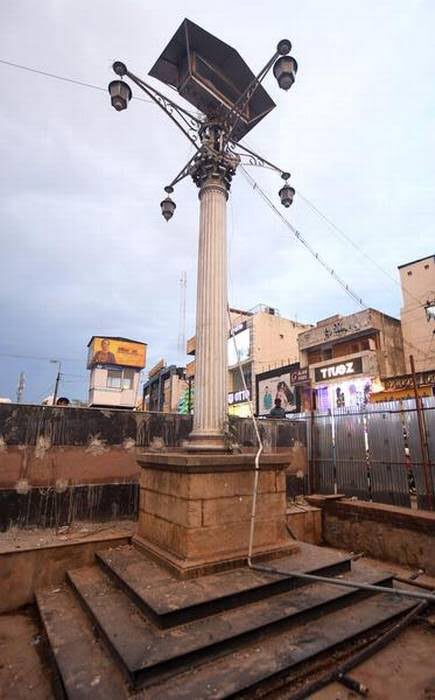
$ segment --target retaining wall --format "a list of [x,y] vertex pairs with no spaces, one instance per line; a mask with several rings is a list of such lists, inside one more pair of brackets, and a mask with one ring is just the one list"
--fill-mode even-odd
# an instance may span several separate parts
[[322,507],[322,537],[325,544],[366,554],[372,557],[385,561],[389,561],[416,568],[422,568],[430,575],[435,575],[435,512],[431,512],[375,503],[371,503],[347,499],[342,496],[311,496],[307,499],[311,505]]
[[[50,527],[64,525],[76,520],[107,520],[137,517],[139,468],[135,459],[145,449],[179,448],[191,430],[192,416],[118,410],[7,404],[0,404],[0,532],[12,527]],[[260,422],[260,428],[266,451],[285,449],[291,452],[289,471],[306,472],[306,430],[303,422],[269,420]],[[253,448],[256,443],[252,422],[248,419],[230,418],[229,438],[246,449]]]

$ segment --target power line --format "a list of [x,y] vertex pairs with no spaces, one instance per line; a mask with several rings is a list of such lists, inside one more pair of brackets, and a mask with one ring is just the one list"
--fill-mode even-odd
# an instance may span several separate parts
[[330,228],[337,233],[356,250],[369,261],[381,272],[393,282],[397,286],[402,290],[402,289],[412,298],[417,302],[419,307],[422,306],[421,301],[416,297],[402,284],[392,275],[367,253],[349,236],[327,216],[320,210],[306,197],[302,194],[300,190],[297,190],[298,197],[304,201],[308,207],[330,226]]
[[[50,361],[55,358],[53,356],[49,357],[39,356],[26,355],[10,353],[6,353],[0,352],[0,357],[6,357],[16,359],[28,359],[42,361]],[[59,357],[61,358],[57,358],[63,362],[83,362],[83,358],[77,359],[79,358],[65,358]]]
[[[275,205],[270,198],[246,170],[241,166],[242,173],[252,187],[255,192],[256,190],[266,203],[279,217],[284,224],[293,234],[307,249],[310,253],[329,273],[334,280],[344,289],[346,293],[364,309],[369,308],[369,305],[365,304],[362,299],[353,291],[349,285],[344,282],[335,272],[333,268],[327,263],[321,257],[310,244],[306,241],[302,235],[287,219]],[[424,351],[403,338],[403,343],[415,351],[427,358],[428,354]]]
[[302,235],[287,219],[277,208],[269,197],[264,191],[246,170],[242,165],[241,171],[255,192],[256,190],[270,208],[274,211],[284,224],[322,266],[356,303],[363,308],[368,308],[368,306],[351,288],[346,282],[339,277],[335,271],[314,249]]
[[[97,85],[78,80],[64,76],[37,69],[32,67],[19,64],[4,59],[0,59],[0,63],[7,66],[36,74],[49,78],[93,89],[107,93],[107,88],[102,87]],[[148,103],[152,103],[151,100],[139,97],[133,96],[132,99]]]

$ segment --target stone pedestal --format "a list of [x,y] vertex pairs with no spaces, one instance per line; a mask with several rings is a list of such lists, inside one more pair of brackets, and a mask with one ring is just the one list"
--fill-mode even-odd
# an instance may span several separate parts
[[[138,461],[141,468],[140,487],[140,502],[138,532],[133,541],[181,576],[192,576],[243,564],[246,560],[248,552],[254,470],[254,455],[245,453],[236,455],[222,454],[167,453],[145,453]],[[254,557],[264,558],[286,555],[299,549],[287,533],[286,520],[285,470],[290,458],[285,454],[269,454],[262,456],[255,525]]]

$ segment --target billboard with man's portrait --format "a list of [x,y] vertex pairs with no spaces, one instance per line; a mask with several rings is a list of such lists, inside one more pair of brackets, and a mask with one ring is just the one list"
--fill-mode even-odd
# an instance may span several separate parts
[[93,336],[89,345],[88,362],[88,369],[97,365],[115,365],[139,368],[144,368],[146,361],[146,344],[126,339],[102,337]]

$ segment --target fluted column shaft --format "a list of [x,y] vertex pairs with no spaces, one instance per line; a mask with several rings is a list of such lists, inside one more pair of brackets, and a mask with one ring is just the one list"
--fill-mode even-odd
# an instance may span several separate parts
[[213,175],[202,185],[199,193],[200,205],[200,219],[197,288],[195,394],[193,428],[189,441],[193,449],[225,449],[224,432],[227,415],[227,347],[228,327],[227,304],[227,252],[226,229],[226,205],[228,194],[222,179]]

